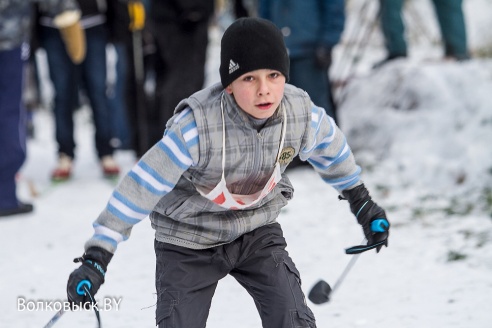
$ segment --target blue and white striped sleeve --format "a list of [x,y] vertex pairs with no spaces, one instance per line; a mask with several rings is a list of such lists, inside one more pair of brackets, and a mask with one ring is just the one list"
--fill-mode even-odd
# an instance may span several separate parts
[[339,191],[352,188],[360,184],[360,176],[361,168],[356,163],[352,152],[348,144],[344,135],[331,117],[327,115],[324,109],[311,104],[311,120],[307,143],[301,150],[299,154],[302,160],[307,160],[320,175],[324,181],[332,186]]
[[103,248],[113,253],[116,249],[118,244],[128,238],[133,226],[148,216],[162,197],[171,192],[182,175],[190,166],[195,165],[198,161],[199,140],[196,123],[191,109],[187,108],[172,118],[173,122],[166,130],[162,139],[151,148],[127,174],[113,192],[105,208],[94,223],[94,234],[85,244],[86,249],[95,246]]

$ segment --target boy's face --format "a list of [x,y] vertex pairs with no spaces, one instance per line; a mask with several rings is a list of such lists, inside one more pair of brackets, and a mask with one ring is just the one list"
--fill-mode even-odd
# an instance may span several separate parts
[[233,95],[238,105],[248,114],[255,118],[262,119],[271,117],[274,113],[281,102],[284,92],[286,78],[279,71],[268,69],[259,69],[242,75],[235,80],[226,88],[226,92]]

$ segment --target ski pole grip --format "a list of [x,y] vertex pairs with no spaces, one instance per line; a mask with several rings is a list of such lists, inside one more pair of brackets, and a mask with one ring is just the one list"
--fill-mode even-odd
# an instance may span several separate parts
[[77,289],[76,287],[77,294],[82,295],[86,295],[86,293],[84,289],[84,286],[87,286],[88,289],[91,289],[92,285],[90,281],[86,279],[84,279],[77,284]]
[[389,222],[384,218],[378,218],[371,222],[371,231],[374,232],[385,232],[388,230],[389,226]]

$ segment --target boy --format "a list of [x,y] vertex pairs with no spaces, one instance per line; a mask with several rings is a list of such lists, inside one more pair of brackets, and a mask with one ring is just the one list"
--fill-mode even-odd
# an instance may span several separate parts
[[[94,224],[95,234],[85,245],[85,254],[79,260],[83,264],[70,275],[67,290],[69,302],[88,302],[103,282],[107,266],[119,242],[127,238],[133,225],[149,216],[155,231],[157,308],[155,321],[159,327],[205,327],[213,293],[219,280],[229,273],[254,297],[264,327],[315,327],[315,319],[304,300],[297,269],[288,254],[280,225],[275,221],[281,210],[293,196],[293,188],[284,171],[290,161],[298,154],[302,160],[308,160],[322,178],[342,193],[362,226],[369,245],[382,238],[371,231],[370,224],[377,218],[386,218],[384,211],[373,202],[359,178],[360,169],[356,164],[343,135],[323,109],[315,106],[305,92],[285,83],[289,75],[289,60],[282,34],[271,22],[256,18],[243,18],[236,21],[225,31],[221,43],[220,84],[202,90],[179,104],[172,119],[168,122],[162,140],[145,154],[114,191],[106,207]],[[89,296],[76,289],[89,280],[91,287]]]

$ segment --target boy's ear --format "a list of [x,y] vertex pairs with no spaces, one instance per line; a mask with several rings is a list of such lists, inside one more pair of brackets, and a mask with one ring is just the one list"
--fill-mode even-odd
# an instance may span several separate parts
[[233,93],[231,85],[228,85],[225,89],[225,90],[228,94],[232,94]]

